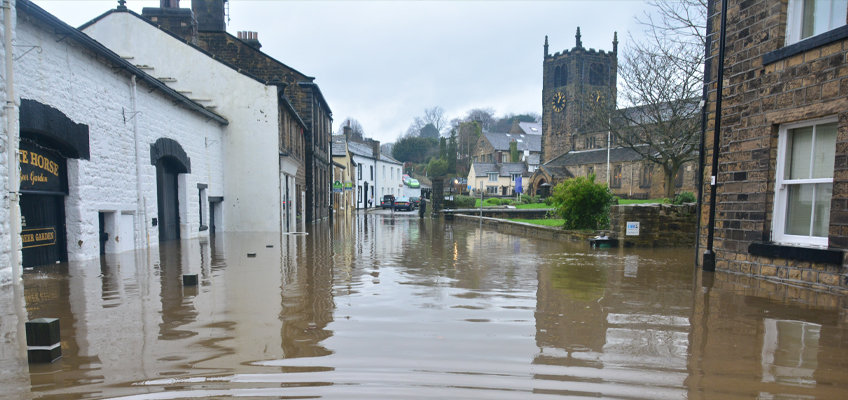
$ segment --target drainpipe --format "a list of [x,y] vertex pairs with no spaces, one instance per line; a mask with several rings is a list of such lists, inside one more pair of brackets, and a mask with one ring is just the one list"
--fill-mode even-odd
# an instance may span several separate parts
[[713,248],[713,244],[715,225],[715,206],[717,185],[716,185],[719,156],[722,102],[724,67],[727,0],[722,0],[720,34],[719,53],[717,77],[717,90],[713,142],[713,153],[710,182],[710,206],[708,223],[707,227],[708,231],[707,248],[703,256],[703,271],[715,271],[716,256]]
[[[133,120],[133,129],[135,144],[137,192],[137,216],[140,221],[140,226],[143,226],[144,240],[143,246],[149,247],[149,234],[147,224],[147,219],[145,201],[143,194],[142,176],[141,143],[139,132],[138,123],[139,113],[137,105],[137,76],[133,75],[131,78],[132,89],[131,94],[131,99],[133,111],[132,122]],[[142,228],[137,230],[141,232]]]
[[[711,64],[707,61],[710,57],[711,39],[708,33],[705,37],[705,46],[704,50],[705,54],[704,73],[704,81],[702,93],[702,99],[699,105],[701,109],[701,134],[699,146],[698,180],[697,207],[697,215],[701,215],[703,203],[704,183],[704,168],[706,160],[705,149],[705,140],[707,123],[708,121],[706,103],[708,100],[711,72]],[[699,264],[698,256],[700,249],[700,242],[696,240],[695,259],[695,266]],[[709,33],[714,28],[711,20],[707,18],[706,32]],[[708,0],[708,10],[714,9],[715,4],[715,0]],[[696,226],[696,232],[701,232],[701,218],[698,218]]]
[[6,142],[8,179],[7,186],[9,201],[10,229],[9,233],[10,241],[10,262],[13,272],[13,284],[18,285],[21,279],[21,274],[19,254],[20,225],[19,202],[19,184],[20,180],[18,168],[18,139],[16,133],[16,125],[17,110],[15,105],[13,57],[11,5],[9,0],[3,0],[4,28],[5,63],[6,71],[6,98],[5,111],[7,124],[6,128],[7,132]]

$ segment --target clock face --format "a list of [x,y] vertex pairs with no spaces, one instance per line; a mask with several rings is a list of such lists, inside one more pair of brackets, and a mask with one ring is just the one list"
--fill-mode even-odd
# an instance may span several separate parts
[[560,112],[565,109],[566,104],[566,100],[565,96],[562,92],[558,92],[554,94],[552,101],[553,110],[556,112]]
[[596,91],[592,93],[592,98],[595,102],[599,103],[603,101],[604,99],[604,94],[600,91]]

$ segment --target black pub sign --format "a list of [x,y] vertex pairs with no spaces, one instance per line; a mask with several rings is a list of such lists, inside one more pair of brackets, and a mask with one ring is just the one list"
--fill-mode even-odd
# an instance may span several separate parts
[[54,152],[50,150],[36,146],[30,143],[21,141],[20,146],[19,159],[21,172],[20,191],[52,192],[57,193],[66,193],[66,175],[65,171],[66,165],[65,159]]

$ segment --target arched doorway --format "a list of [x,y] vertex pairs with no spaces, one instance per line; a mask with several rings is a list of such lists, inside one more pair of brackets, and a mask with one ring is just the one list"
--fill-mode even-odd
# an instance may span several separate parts
[[158,217],[159,241],[162,242],[180,239],[180,213],[179,190],[179,174],[190,173],[190,161],[180,144],[173,139],[159,138],[151,147],[151,162],[156,168],[157,195]]

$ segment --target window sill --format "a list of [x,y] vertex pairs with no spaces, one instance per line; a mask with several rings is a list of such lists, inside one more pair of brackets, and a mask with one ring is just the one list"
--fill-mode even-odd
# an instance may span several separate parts
[[848,24],[840,27],[820,34],[770,52],[763,55],[762,63],[764,66],[781,60],[831,43],[837,41],[848,38]]
[[754,242],[749,245],[748,249],[748,253],[754,255],[797,260],[810,262],[842,265],[843,261],[843,251],[830,249],[794,246],[784,245],[772,243]]

